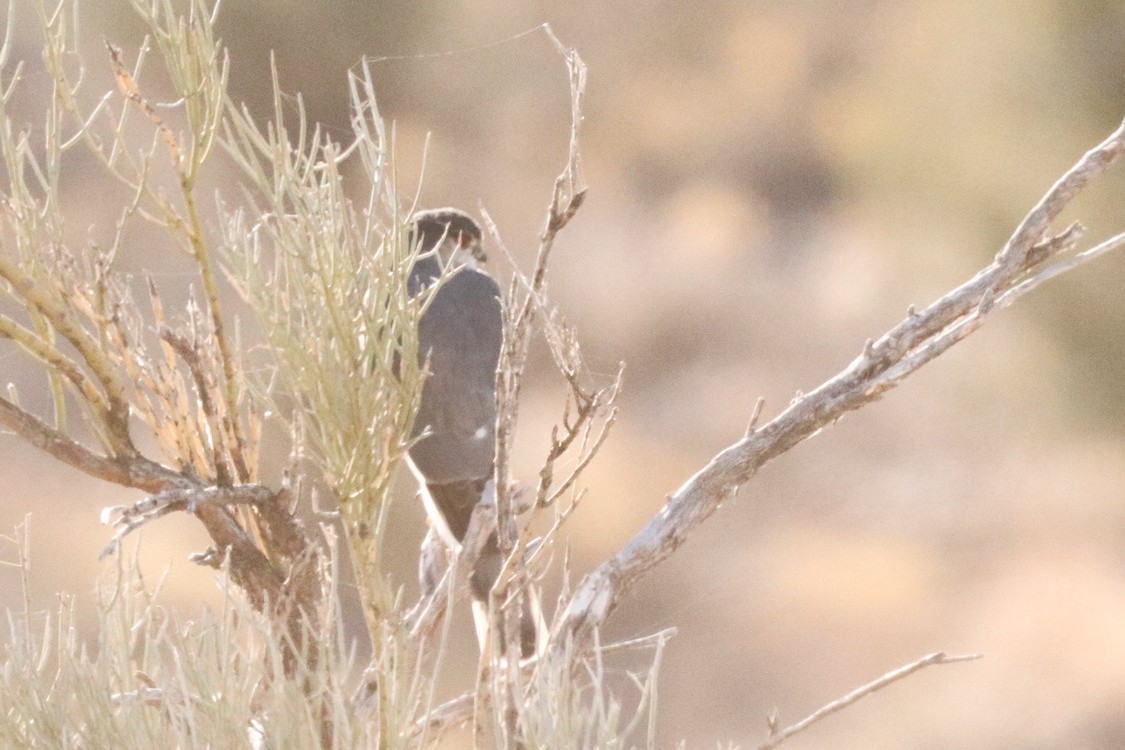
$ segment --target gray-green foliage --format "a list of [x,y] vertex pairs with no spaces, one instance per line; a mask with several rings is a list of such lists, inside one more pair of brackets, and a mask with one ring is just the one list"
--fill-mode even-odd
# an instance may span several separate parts
[[[293,130],[288,126],[279,85],[274,78],[274,118],[263,129],[243,110],[232,106],[222,141],[246,177],[245,202],[252,208],[228,211],[223,236],[224,249],[238,286],[256,311],[273,360],[271,387],[258,391],[274,411],[291,414],[293,433],[305,457],[320,468],[338,498],[358,568],[364,572],[371,618],[386,618],[394,609],[394,594],[382,572],[381,541],[386,525],[391,473],[406,451],[422,380],[417,361],[416,329],[421,305],[406,294],[406,281],[412,259],[386,168],[387,150],[369,73],[350,79],[356,139],[347,154],[317,127],[309,127],[298,97]],[[359,158],[365,183],[360,201],[345,186],[341,168],[346,157]],[[277,404],[276,393],[292,401],[288,405]]]
[[[10,613],[0,669],[0,746],[7,748],[109,748],[144,750],[148,748],[247,747],[256,733],[268,738],[270,748],[320,748],[326,721],[333,727],[331,748],[378,747],[377,724],[357,718],[340,679],[354,669],[354,655],[345,645],[339,610],[333,606],[318,663],[292,679],[276,679],[283,669],[279,633],[225,581],[222,609],[186,621],[160,605],[160,582],[146,583],[135,559],[118,555],[97,595],[97,635],[92,643],[79,636],[74,600],[65,601],[56,612],[36,611],[25,589],[25,606]],[[26,535],[5,539],[7,565],[23,574],[25,588],[34,567],[27,554]]]
[[[335,526],[327,524],[279,549],[270,549],[271,525],[256,528],[269,559],[255,569],[232,552],[225,563],[223,610],[186,621],[159,605],[159,585],[147,588],[135,561],[119,555],[99,599],[95,642],[79,638],[72,602],[50,615],[36,612],[29,599],[9,617],[9,632],[0,665],[0,747],[150,748],[155,747],[416,747],[435,743],[450,726],[431,729],[450,618],[436,630],[413,631],[397,585],[385,571],[383,556],[392,478],[408,447],[424,375],[418,361],[416,330],[428,296],[409,297],[406,282],[415,253],[405,229],[411,208],[394,193],[393,168],[369,70],[363,66],[349,78],[354,127],[346,145],[307,121],[300,97],[286,97],[274,75],[274,108],[265,118],[253,115],[227,95],[229,62],[213,31],[213,9],[191,0],[182,14],[167,0],[132,3],[150,33],[136,56],[113,48],[107,53],[118,90],[93,97],[73,36],[75,5],[63,0],[53,7],[34,6],[44,32],[44,67],[51,87],[40,132],[18,124],[10,110],[26,69],[0,47],[0,152],[5,170],[0,192],[0,335],[42,367],[55,409],[52,425],[23,409],[14,390],[0,400],[0,423],[91,476],[151,492],[148,509],[123,513],[119,536],[174,509],[193,510],[220,547],[232,550],[262,516],[235,521],[229,507],[192,507],[223,496],[240,511],[264,497],[276,502],[274,522],[317,491],[339,507],[344,545],[356,576],[373,654],[374,702],[355,690],[358,667],[342,628]],[[495,653],[477,682],[509,699],[473,702],[472,725],[503,745],[517,735],[541,747],[619,747],[655,701],[653,671],[637,679],[644,711],[626,728],[600,658],[572,657],[513,670]],[[78,156],[99,165],[119,191],[107,191],[98,204],[115,232],[109,246],[68,247],[60,178]],[[146,305],[134,301],[138,281],[117,268],[138,223],[157,228],[161,241],[144,248],[153,268],[171,253],[191,259],[194,279],[184,307],[172,309],[148,279]],[[289,433],[293,457],[280,491],[258,485],[258,438],[272,424]],[[224,275],[252,309],[255,324],[239,331],[221,287]],[[207,185],[205,178],[234,168],[238,185]],[[26,541],[19,539],[13,568],[29,575]],[[162,460],[151,459],[137,445],[154,445]],[[576,468],[556,494],[572,489]],[[82,425],[67,415],[76,404]],[[251,591],[254,580],[275,586]],[[220,159],[228,170],[204,168]]]

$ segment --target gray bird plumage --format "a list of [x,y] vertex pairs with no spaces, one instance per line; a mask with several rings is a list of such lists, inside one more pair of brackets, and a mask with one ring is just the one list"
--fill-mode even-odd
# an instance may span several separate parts
[[[493,470],[496,420],[495,375],[502,344],[503,325],[499,286],[493,278],[475,266],[486,259],[480,245],[482,231],[473,219],[461,211],[446,208],[416,213],[411,227],[421,255],[411,270],[408,287],[413,296],[435,283],[448,263],[456,269],[434,294],[418,325],[418,359],[428,364],[429,374],[423,386],[414,437],[425,434],[410,450],[410,459],[438,516],[432,521],[449,543],[459,544],[466,533],[473,509],[491,489]],[[486,606],[488,594],[498,575],[502,561],[495,532],[487,541],[471,577],[471,592],[475,601]],[[530,615],[524,617],[523,649],[526,655],[535,647],[535,626]],[[420,572],[424,590],[437,585],[431,561],[424,561]]]
[[479,270],[461,269],[439,289],[422,318],[419,327],[419,355],[427,358],[430,373],[424,385],[415,425],[428,427],[432,433],[417,444],[410,454],[429,482],[438,484],[491,477],[492,473],[496,411],[494,380],[502,339],[502,323],[498,284]]
[[427,433],[409,452],[416,472],[425,483],[444,523],[453,541],[461,541],[473,510],[492,475],[496,411],[494,379],[502,341],[502,315],[499,288],[494,279],[473,267],[484,256],[480,249],[481,230],[469,216],[454,209],[439,209],[416,213],[412,230],[421,255],[411,270],[408,286],[414,296],[437,281],[445,265],[452,263],[457,271],[435,292],[418,326],[418,359],[428,365],[429,374],[423,386],[419,410],[415,420],[414,437]]

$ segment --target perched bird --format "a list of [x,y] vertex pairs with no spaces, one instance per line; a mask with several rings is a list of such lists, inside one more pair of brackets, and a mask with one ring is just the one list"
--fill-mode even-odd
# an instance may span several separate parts
[[[410,450],[408,463],[422,486],[422,496],[435,529],[451,548],[458,549],[477,503],[494,501],[493,471],[496,415],[495,376],[504,334],[499,284],[480,266],[486,261],[480,226],[467,214],[451,207],[416,212],[411,225],[412,240],[418,242],[419,256],[411,270],[408,283],[410,295],[416,295],[437,281],[447,265],[455,269],[432,296],[418,326],[418,361],[427,363],[429,373],[423,388],[413,436],[423,435]],[[503,562],[495,532],[490,535],[473,570],[471,585],[478,639],[485,648],[488,631],[487,606],[489,592],[499,574]],[[526,656],[535,649],[537,620],[526,612],[521,627],[521,648]],[[438,575],[424,558],[420,570],[423,590],[433,590]]]

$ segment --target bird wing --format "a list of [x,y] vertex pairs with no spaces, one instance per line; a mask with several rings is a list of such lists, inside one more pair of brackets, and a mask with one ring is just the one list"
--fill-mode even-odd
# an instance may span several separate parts
[[467,268],[460,271],[439,288],[419,323],[419,361],[428,361],[430,373],[424,385],[415,425],[415,436],[428,428],[429,434],[412,447],[411,457],[428,484],[442,484],[487,478],[492,473],[496,413],[495,374],[502,342],[503,328],[499,288],[495,280],[483,272]]

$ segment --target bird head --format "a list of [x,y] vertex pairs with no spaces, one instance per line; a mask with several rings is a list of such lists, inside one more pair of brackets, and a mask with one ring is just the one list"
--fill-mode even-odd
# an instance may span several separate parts
[[482,246],[482,232],[480,227],[472,217],[465,212],[452,208],[441,208],[421,211],[414,214],[412,221],[412,238],[417,237],[420,253],[435,251],[440,263],[444,266],[451,264],[457,267],[466,267],[475,268],[477,264],[485,262],[487,258]]

